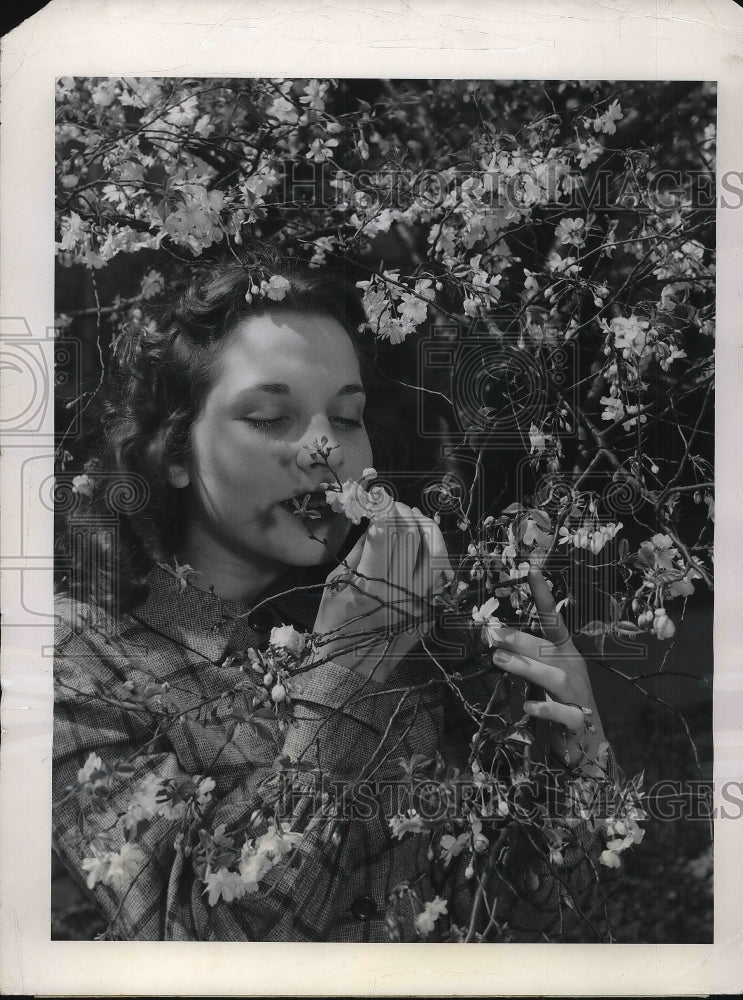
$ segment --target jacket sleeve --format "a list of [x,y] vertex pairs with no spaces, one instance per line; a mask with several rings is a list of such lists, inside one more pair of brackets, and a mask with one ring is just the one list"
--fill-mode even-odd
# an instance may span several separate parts
[[[335,780],[360,773],[373,756],[395,707],[396,696],[385,694],[380,685],[331,662],[309,672],[295,711],[296,721],[273,742],[263,731],[250,732],[226,748],[216,735],[194,712],[182,713],[157,729],[150,714],[131,707],[132,666],[116,644],[95,630],[77,633],[63,619],[59,624],[55,663],[56,689],[53,778],[54,790],[53,824],[55,848],[78,881],[88,887],[111,927],[111,935],[123,939],[326,941],[340,908],[346,870],[364,860],[361,824],[337,824],[332,815],[320,815],[313,773],[289,768],[289,782],[283,793],[285,829],[303,834],[295,849],[274,857],[274,864],[250,891],[235,895],[229,884],[212,906],[207,898],[204,881],[194,863],[197,853],[187,854],[189,826],[175,807],[158,817],[136,838],[143,851],[141,860],[103,882],[94,880],[96,860],[110,851],[120,857],[126,840],[125,817],[136,820],[131,794],[154,780],[180,780],[206,773],[204,763],[212,760],[216,789],[203,825],[232,838],[238,849],[246,834],[258,835],[270,829],[268,812],[275,807],[273,762],[280,753],[294,761],[303,754]],[[75,781],[91,755],[99,755],[101,768],[113,770],[97,811]],[[122,777],[116,760],[129,762],[134,771]],[[186,835],[177,847],[178,834]]]

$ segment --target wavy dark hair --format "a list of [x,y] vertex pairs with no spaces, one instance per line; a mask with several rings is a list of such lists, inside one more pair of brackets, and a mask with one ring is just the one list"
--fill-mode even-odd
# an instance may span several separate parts
[[[85,556],[69,553],[74,568],[63,585],[83,600],[126,609],[145,597],[144,577],[156,562],[171,562],[185,528],[185,507],[178,491],[167,481],[167,466],[188,456],[191,429],[212,383],[219,347],[236,324],[247,317],[288,310],[325,315],[338,320],[348,333],[358,356],[361,376],[368,398],[365,421],[375,459],[393,467],[402,459],[389,449],[400,433],[391,434],[386,405],[379,405],[385,390],[375,363],[373,336],[361,332],[365,318],[357,293],[343,273],[308,266],[265,243],[253,243],[240,260],[233,257],[197,267],[186,282],[123,334],[116,344],[97,407],[96,440],[84,470],[90,474],[83,512],[77,509],[70,518],[86,521],[89,539]],[[112,499],[118,497],[118,535],[113,553],[110,530],[95,530],[96,523],[111,522]],[[250,293],[273,278],[281,278],[283,295],[278,301],[265,294]]]

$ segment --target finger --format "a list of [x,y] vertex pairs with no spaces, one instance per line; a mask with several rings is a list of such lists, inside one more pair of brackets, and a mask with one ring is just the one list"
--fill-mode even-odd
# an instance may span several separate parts
[[388,566],[388,578],[395,588],[391,598],[403,607],[409,606],[412,595],[418,592],[415,587],[415,575],[421,559],[422,538],[417,520],[411,508],[404,504],[396,501],[392,528],[390,535],[390,554]]
[[584,715],[580,709],[569,705],[564,705],[555,701],[526,701],[523,706],[526,713],[534,718],[562,725],[572,733],[577,734],[583,729],[585,721]]
[[561,646],[557,646],[542,636],[509,628],[504,626],[496,631],[497,646],[503,646],[509,650],[547,663],[566,663],[566,660],[577,652],[571,640]]
[[422,626],[427,634],[434,623],[431,612],[430,597],[434,582],[434,576],[432,548],[432,539],[430,526],[435,526],[417,507],[413,507],[412,512],[416,519],[420,536],[420,547],[418,557],[418,562],[413,581],[413,588],[417,597],[415,612],[418,618],[418,628]]
[[418,515],[422,533],[425,540],[429,563],[429,573],[425,593],[427,595],[441,592],[445,586],[455,575],[450,562],[448,550],[443,535],[435,521],[423,515],[417,507],[412,510]]
[[[384,581],[388,580],[389,550],[390,546],[388,538],[394,514],[394,508],[390,507],[381,514],[367,530],[365,537],[367,541],[364,547],[358,567],[359,574],[372,581]],[[368,588],[373,590],[378,589],[378,584],[368,583]]]
[[570,640],[570,635],[562,617],[557,611],[553,597],[545,578],[539,569],[532,565],[528,573],[528,582],[535,604],[544,636],[556,646],[563,645]]
[[414,572],[413,588],[416,594],[421,597],[427,597],[431,586],[432,562],[432,554],[431,535],[428,525],[428,520],[417,507],[412,507],[411,512],[416,521],[416,525],[419,536],[419,546],[416,565]]
[[539,661],[527,656],[510,652],[503,648],[499,648],[493,655],[493,663],[507,672],[523,678],[529,682],[538,685],[559,699],[565,701],[570,700],[571,691],[568,677],[565,671],[559,667]]

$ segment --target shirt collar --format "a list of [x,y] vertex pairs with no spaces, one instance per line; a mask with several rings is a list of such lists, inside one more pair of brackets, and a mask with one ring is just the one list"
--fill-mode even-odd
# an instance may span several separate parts
[[[188,584],[183,586],[177,576],[156,565],[145,578],[149,591],[146,599],[131,612],[133,617],[143,622],[155,631],[213,661],[220,661],[230,649],[242,649],[251,646],[266,647],[272,626],[289,623],[303,632],[313,628],[322,593],[322,584],[328,571],[327,567],[290,568],[252,603],[224,600],[212,593]],[[262,606],[251,616],[257,605]]]

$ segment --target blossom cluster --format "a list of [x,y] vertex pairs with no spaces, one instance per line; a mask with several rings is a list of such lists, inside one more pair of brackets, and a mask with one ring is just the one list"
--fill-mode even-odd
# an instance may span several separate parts
[[[302,693],[302,687],[294,675],[297,667],[302,660],[304,653],[309,647],[307,635],[299,632],[290,625],[283,625],[272,628],[267,649],[263,652],[250,647],[247,651],[247,661],[253,673],[258,679],[258,685],[255,693],[258,701],[270,706],[278,718],[279,729],[284,731],[291,717],[292,699]],[[235,715],[236,731],[241,723],[241,715]]]
[[328,486],[325,493],[326,501],[334,512],[341,513],[354,524],[360,524],[363,519],[369,519],[369,531],[373,534],[379,522],[389,514],[394,504],[393,499],[382,486],[366,487],[377,477],[376,469],[369,468],[364,470],[359,480],[348,479],[343,482]]
[[302,839],[302,833],[292,832],[288,823],[276,822],[263,835],[253,838],[247,836],[238,850],[234,837],[226,836],[224,825],[219,826],[210,834],[202,829],[199,859],[203,872],[202,879],[208,904],[214,907],[221,899],[228,903],[259,891],[259,884],[264,877],[287,854],[291,853]]

